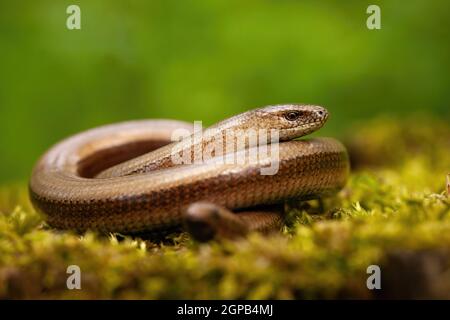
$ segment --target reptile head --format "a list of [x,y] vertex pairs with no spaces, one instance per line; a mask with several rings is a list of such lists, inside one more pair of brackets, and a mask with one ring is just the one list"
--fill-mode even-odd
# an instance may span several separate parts
[[266,132],[268,137],[272,135],[274,129],[278,134],[278,139],[281,141],[289,140],[304,136],[321,128],[328,118],[329,113],[326,109],[320,106],[299,104],[284,104],[282,105],[273,105],[251,110],[220,122],[210,128],[213,132],[218,129],[219,131],[232,129],[236,129],[250,132],[254,132],[260,135],[262,130]]
[[254,110],[255,114],[255,118],[258,122],[257,126],[269,130],[273,129],[278,130],[280,140],[288,140],[303,136],[313,132],[321,128],[328,118],[329,113],[326,109],[320,106],[296,104],[288,104],[286,105],[279,105],[269,106]]

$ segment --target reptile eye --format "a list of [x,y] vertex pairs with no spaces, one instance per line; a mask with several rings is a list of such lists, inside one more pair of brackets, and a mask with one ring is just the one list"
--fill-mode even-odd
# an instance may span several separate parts
[[298,111],[289,111],[291,112],[287,112],[284,116],[286,120],[290,121],[294,121],[298,119],[300,117],[301,113]]

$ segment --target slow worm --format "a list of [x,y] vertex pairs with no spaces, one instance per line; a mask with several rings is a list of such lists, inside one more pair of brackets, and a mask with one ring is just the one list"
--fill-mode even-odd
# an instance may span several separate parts
[[[345,147],[337,140],[330,138],[318,138],[293,140],[321,128],[329,116],[327,110],[318,106],[292,104],[271,106],[252,110],[227,119],[201,132],[193,133],[193,125],[184,122],[169,120],[141,120],[108,125],[83,132],[68,138],[57,144],[44,154],[34,168],[29,183],[30,197],[35,208],[44,214],[49,225],[53,227],[80,231],[95,230],[103,232],[142,233],[164,230],[182,225],[183,220],[195,237],[201,240],[207,240],[216,236],[232,236],[244,234],[250,230],[268,230],[279,227],[282,222],[282,203],[290,198],[309,199],[333,195],[344,186],[349,172],[348,156]],[[278,171],[272,175],[261,175],[261,168],[267,167],[274,154],[263,155],[257,162],[247,159],[238,163],[227,163],[218,160],[223,149],[212,154],[212,160],[189,164],[174,163],[174,155],[193,155],[219,137],[223,138],[231,130],[262,132],[276,130],[280,140],[277,145]],[[246,139],[242,149],[235,148],[235,154],[247,155],[258,147]],[[193,134],[181,141],[171,142],[172,134],[180,129]],[[268,148],[274,143],[267,137]],[[238,211],[235,215],[231,210]]]

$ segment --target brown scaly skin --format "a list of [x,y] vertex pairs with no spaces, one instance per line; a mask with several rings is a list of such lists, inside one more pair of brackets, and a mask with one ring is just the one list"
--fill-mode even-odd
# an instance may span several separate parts
[[203,202],[196,202],[188,207],[185,216],[185,226],[188,232],[197,240],[203,242],[214,240],[243,238],[251,231],[257,231],[265,234],[275,231],[280,231],[284,225],[283,221],[284,205],[267,205],[246,210],[242,212],[238,212],[234,213],[224,208],[211,203]]
[[[347,179],[349,168],[347,152],[341,143],[331,138],[320,138],[296,141],[290,140],[316,130],[322,126],[328,117],[327,111],[322,107],[299,105],[279,105],[252,110],[223,121],[214,126],[220,133],[227,129],[278,129],[280,133],[279,156],[279,172],[274,175],[261,175],[259,168],[268,166],[271,158],[263,158],[259,163],[227,164],[213,163],[177,166],[170,162],[175,143],[179,150],[193,150],[192,141],[182,141],[163,146],[169,143],[172,132],[179,127],[192,132],[192,125],[177,121],[163,120],[146,120],[115,124],[90,130],[71,137],[52,147],[39,161],[33,171],[29,186],[31,199],[35,207],[45,215],[49,224],[54,227],[82,231],[90,229],[105,232],[134,233],[159,230],[181,225],[185,212],[192,221],[198,211],[200,216],[206,211],[201,205],[191,206],[199,201],[213,204],[210,210],[233,210],[280,203],[289,198],[309,199],[331,195],[343,187]],[[256,211],[250,209],[250,213],[241,212],[238,216],[244,225],[243,234],[250,230],[264,230],[279,226],[280,216],[269,210],[259,217]],[[235,223],[224,214],[224,218],[213,228],[217,234],[232,234],[233,232],[221,231],[220,226]],[[211,137],[206,134],[198,144],[206,145]]]

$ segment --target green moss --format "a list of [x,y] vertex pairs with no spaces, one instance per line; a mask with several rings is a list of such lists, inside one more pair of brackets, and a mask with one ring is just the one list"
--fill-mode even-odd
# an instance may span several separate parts
[[[445,178],[450,166],[449,142],[450,130],[445,123],[429,120],[427,127],[413,128],[414,119],[400,122],[376,120],[357,131],[356,138],[347,139],[357,170],[353,172],[347,187],[335,197],[322,202],[292,203],[287,226],[282,234],[267,237],[255,234],[236,242],[201,244],[193,243],[186,234],[171,235],[172,245],[128,238],[112,234],[109,238],[90,233],[81,236],[49,229],[29,205],[25,185],[7,186],[0,189],[0,298],[289,298],[319,298],[353,297],[366,298],[389,297],[450,297],[450,201],[445,192]],[[373,263],[382,267],[382,291],[369,291],[366,286],[366,268]],[[80,265],[82,273],[82,290],[67,290],[66,285],[66,267],[72,264]]]

